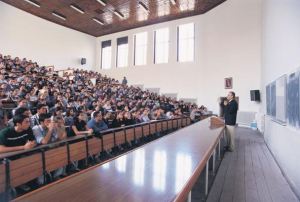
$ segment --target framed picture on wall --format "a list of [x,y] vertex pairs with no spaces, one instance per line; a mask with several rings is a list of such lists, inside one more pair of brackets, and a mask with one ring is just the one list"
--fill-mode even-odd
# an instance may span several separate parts
[[224,79],[224,83],[225,89],[232,89],[232,77],[229,77]]

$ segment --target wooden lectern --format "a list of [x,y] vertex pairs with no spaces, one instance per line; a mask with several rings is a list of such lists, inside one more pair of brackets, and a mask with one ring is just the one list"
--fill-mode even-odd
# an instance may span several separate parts
[[216,116],[212,116],[210,119],[210,126],[211,128],[215,128],[224,127],[225,126],[224,121],[224,120]]

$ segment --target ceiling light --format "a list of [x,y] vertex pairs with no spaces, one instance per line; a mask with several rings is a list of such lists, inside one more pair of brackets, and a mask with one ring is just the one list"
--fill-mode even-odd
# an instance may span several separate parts
[[118,11],[116,10],[115,9],[114,14],[120,18],[121,19],[125,18],[124,17],[124,15]]
[[140,9],[141,7],[144,12],[149,13],[149,11],[145,4],[143,2],[139,2]]
[[97,0],[97,2],[99,2],[102,6],[106,6],[106,2],[103,0]]
[[52,16],[53,15],[61,19],[62,20],[66,20],[66,17],[56,12],[52,12]]
[[85,13],[81,8],[73,4],[71,4],[70,7],[80,13],[83,14]]
[[91,19],[101,25],[104,25],[104,23],[96,18],[93,18]]
[[169,1],[173,4],[171,5],[176,5],[176,0],[171,0]]
[[41,7],[39,3],[33,0],[23,0],[32,5],[40,8]]

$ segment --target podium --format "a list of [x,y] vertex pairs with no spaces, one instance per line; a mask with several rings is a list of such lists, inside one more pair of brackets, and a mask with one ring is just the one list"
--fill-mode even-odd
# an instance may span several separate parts
[[224,120],[219,117],[215,116],[212,116],[210,119],[210,126],[211,128],[215,128],[224,127],[225,125]]

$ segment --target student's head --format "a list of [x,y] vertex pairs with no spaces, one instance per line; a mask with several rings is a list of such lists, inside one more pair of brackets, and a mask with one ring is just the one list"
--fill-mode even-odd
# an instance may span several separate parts
[[69,107],[66,111],[66,116],[70,117],[68,116],[74,116],[74,109],[70,108]]
[[47,105],[43,104],[38,104],[37,107],[37,112],[39,115],[44,114],[48,113],[47,112]]
[[44,113],[46,114],[41,114],[39,118],[39,121],[42,126],[44,126],[48,127],[51,122],[51,116],[53,116],[49,113]]
[[62,116],[63,112],[63,108],[59,106],[57,107],[56,108],[54,114],[57,116]]
[[27,130],[30,126],[30,120],[28,116],[21,114],[14,116],[13,121],[14,125],[23,131]]
[[63,127],[65,124],[64,120],[62,116],[56,116],[55,119],[57,123],[58,128],[59,127]]
[[19,100],[18,105],[20,107],[27,107],[28,103],[29,102],[25,99],[23,98]]
[[95,111],[93,114],[93,118],[94,118],[96,122],[100,122],[102,119],[102,115],[100,111]]
[[25,107],[20,107],[15,110],[15,115],[20,115],[21,114],[25,115],[29,117],[31,116],[31,113],[29,109]]
[[76,116],[77,119],[81,121],[86,121],[87,117],[85,112],[81,111],[79,111]]
[[128,119],[130,116],[131,118],[131,116],[130,112],[126,111],[123,113],[124,117],[124,118]]

